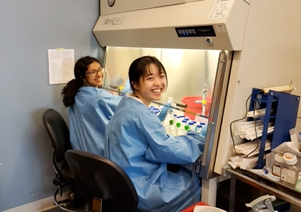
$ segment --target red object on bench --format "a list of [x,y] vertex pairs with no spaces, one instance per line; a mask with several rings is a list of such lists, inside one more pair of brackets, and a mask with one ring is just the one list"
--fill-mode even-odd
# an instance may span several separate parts
[[197,207],[197,205],[204,206],[209,206],[209,205],[205,203],[200,201],[201,202],[196,203],[189,207],[181,211],[182,212],[193,212],[196,205]]

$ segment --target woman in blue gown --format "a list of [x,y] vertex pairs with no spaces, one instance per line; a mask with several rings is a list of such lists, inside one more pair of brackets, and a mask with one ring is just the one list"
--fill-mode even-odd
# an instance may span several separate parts
[[180,136],[171,136],[165,133],[165,129],[158,118],[150,111],[148,107],[152,101],[160,100],[162,93],[166,90],[167,84],[167,75],[164,67],[159,60],[151,56],[145,56],[134,60],[129,69],[129,78],[133,93],[125,95],[121,101],[115,113],[106,128],[105,135],[105,157],[113,161],[122,167],[129,176],[135,186],[139,200],[137,209],[140,211],[179,211],[187,207],[200,200],[201,191],[199,178],[193,176],[191,171],[181,168],[175,172],[172,172],[167,169],[167,164],[187,164],[195,162],[202,152],[204,145],[204,138],[198,133],[190,131],[186,135]]
[[75,63],[74,72],[75,79],[73,79],[67,83],[62,92],[64,105],[69,108],[69,121],[70,139],[73,149],[82,150],[103,156],[105,128],[115,111],[122,97],[117,95],[113,95],[105,90],[101,88],[103,81],[103,69],[101,66],[99,61],[93,57],[87,56],[80,59]]

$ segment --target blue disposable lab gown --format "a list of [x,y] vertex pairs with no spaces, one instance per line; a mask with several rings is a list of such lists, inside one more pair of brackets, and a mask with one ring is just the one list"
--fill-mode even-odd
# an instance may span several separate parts
[[121,96],[113,95],[108,92],[104,90],[93,87],[81,87],[77,93],[75,97],[75,102],[69,109],[69,122],[70,138],[71,144],[74,149],[81,150],[97,154],[103,156],[105,128],[115,111],[119,103],[122,98]]
[[[167,170],[167,163],[176,164],[187,164],[195,162],[200,155],[203,149],[204,143],[196,139],[192,136],[180,136],[176,137],[167,135],[159,119],[142,103],[130,97],[125,96],[121,101],[114,115],[108,124],[106,129],[105,142],[105,157],[113,161],[122,167],[131,179],[136,189],[139,199],[138,206],[138,210],[143,211],[179,211],[191,205],[196,201],[200,201],[200,182],[198,177],[193,177],[192,172],[182,168],[175,173],[171,172]],[[200,137],[196,132],[195,136],[199,139]]]

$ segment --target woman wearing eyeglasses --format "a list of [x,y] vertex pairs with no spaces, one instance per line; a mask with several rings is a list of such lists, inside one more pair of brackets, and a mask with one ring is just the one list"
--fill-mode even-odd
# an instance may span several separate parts
[[97,59],[89,56],[81,58],[76,62],[74,69],[74,74],[75,78],[68,82],[66,86],[62,89],[63,102],[66,107],[69,107],[69,122],[70,138],[71,144],[74,149],[81,150],[97,154],[103,156],[104,140],[105,128],[115,111],[122,97],[121,96],[113,95],[101,88],[103,81],[103,69]]

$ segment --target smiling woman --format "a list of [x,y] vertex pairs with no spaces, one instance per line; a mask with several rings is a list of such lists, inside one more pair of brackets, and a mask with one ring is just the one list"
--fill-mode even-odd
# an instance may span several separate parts
[[166,89],[167,85],[167,74],[163,65],[157,58],[150,56],[142,56],[131,63],[129,70],[129,79],[133,93],[123,97],[114,115],[107,126],[105,134],[105,147],[104,151],[105,157],[113,161],[123,168],[131,179],[136,189],[139,200],[137,209],[141,211],[180,211],[185,208],[200,200],[200,179],[192,179],[192,173],[181,167],[177,172],[168,171],[167,164],[187,164],[195,162],[203,150],[204,144],[204,138],[198,132],[190,131],[184,136],[171,136],[167,135],[164,127],[156,116],[149,110],[148,106],[152,101],[159,100]]
[[64,105],[69,108],[69,121],[70,139],[73,149],[81,150],[97,154],[103,156],[104,140],[105,128],[114,113],[116,108],[122,97],[113,95],[101,88],[103,81],[103,69],[97,59],[89,56],[85,56],[77,61],[74,68],[74,73],[75,79],[69,81],[62,91],[63,101]]

